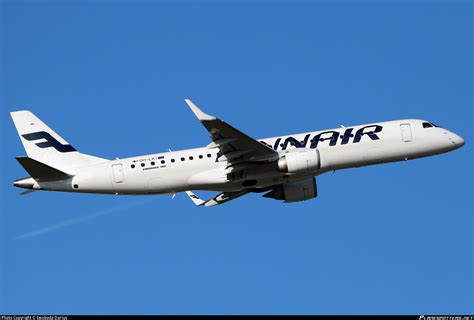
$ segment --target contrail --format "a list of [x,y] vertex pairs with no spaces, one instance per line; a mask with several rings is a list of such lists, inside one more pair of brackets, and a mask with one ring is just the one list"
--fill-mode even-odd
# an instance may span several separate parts
[[111,208],[104,210],[88,215],[63,221],[53,225],[36,230],[26,233],[20,235],[14,238],[16,240],[25,239],[34,237],[48,233],[66,227],[80,223],[95,219],[102,216],[108,215],[115,212],[120,211],[136,206],[140,205],[149,201],[135,202]]

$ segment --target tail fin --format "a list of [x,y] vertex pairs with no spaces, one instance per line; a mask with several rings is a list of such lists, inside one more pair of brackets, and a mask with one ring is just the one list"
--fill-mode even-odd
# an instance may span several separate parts
[[26,110],[21,111],[11,112],[11,115],[24,147],[29,158],[36,160],[55,169],[67,171],[79,167],[100,162],[106,161],[106,159],[99,158],[79,153],[79,152],[50,128],[32,113]]

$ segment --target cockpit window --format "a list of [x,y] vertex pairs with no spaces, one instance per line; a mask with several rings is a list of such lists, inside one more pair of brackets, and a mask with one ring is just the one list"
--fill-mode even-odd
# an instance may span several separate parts
[[424,122],[422,123],[423,127],[423,128],[427,128],[434,127],[434,125],[428,122]]
[[434,127],[439,127],[439,126],[433,123],[429,123]]

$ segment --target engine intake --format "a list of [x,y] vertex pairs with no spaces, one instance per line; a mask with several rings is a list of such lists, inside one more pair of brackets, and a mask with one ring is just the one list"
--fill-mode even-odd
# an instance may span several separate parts
[[278,169],[283,172],[290,173],[305,173],[317,171],[319,170],[321,166],[320,155],[318,149],[293,149],[283,155],[278,161]]

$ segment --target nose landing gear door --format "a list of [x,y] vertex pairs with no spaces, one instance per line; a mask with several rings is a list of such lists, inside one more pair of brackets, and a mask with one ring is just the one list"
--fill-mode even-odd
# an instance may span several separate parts
[[114,164],[116,165],[112,165],[113,177],[115,183],[122,183],[124,180],[124,178],[122,164]]
[[401,124],[400,127],[401,131],[402,139],[404,142],[411,142],[412,140],[412,136],[410,124]]

